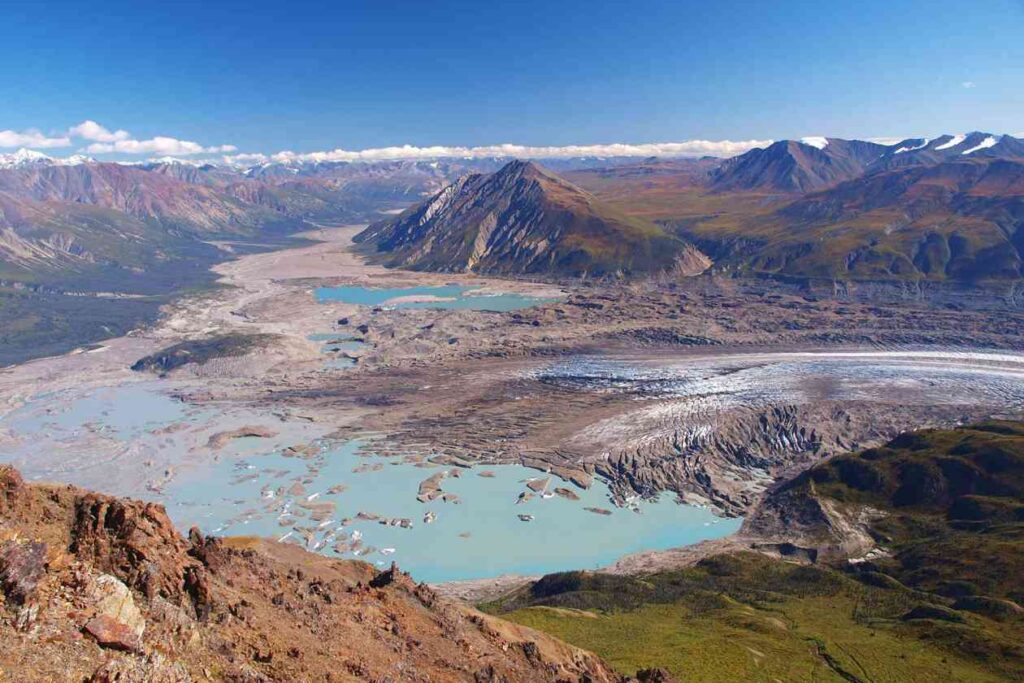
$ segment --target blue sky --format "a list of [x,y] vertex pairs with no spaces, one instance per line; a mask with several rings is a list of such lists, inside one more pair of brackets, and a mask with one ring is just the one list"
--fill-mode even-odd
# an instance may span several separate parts
[[[33,129],[55,139],[80,121],[93,120],[136,141],[162,136],[209,146],[232,145],[242,152],[306,151],[398,145],[487,145],[506,142],[539,145],[706,140],[759,140],[812,135],[859,137],[926,135],[977,129],[1014,134],[1024,129],[1024,0],[803,2],[686,2],[446,2],[252,2],[195,2],[6,3],[0,27],[0,131],[20,134]],[[97,142],[75,138],[66,153]]]

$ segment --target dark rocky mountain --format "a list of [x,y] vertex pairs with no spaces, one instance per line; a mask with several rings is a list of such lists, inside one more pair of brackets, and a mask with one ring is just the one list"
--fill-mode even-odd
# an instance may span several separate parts
[[886,146],[870,142],[829,138],[806,138],[802,141],[785,140],[774,143],[768,147],[756,149],[723,162],[712,179],[712,188],[717,192],[740,191],[753,191],[771,193],[803,193],[822,189],[860,176],[887,150]]
[[392,220],[376,223],[356,237],[388,265],[446,272],[515,273],[570,275],[652,272],[678,267],[687,272],[699,272],[709,264],[700,252],[669,235],[652,223],[627,216],[603,204],[591,194],[531,162],[513,161],[495,173],[466,175],[427,200]]

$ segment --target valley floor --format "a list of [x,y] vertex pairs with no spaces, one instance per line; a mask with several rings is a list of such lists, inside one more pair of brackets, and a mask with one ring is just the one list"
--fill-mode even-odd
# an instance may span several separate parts
[[[311,454],[326,443],[347,443],[356,437],[381,460],[441,471],[516,462],[552,479],[540,491],[509,491],[511,515],[516,492],[532,497],[608,483],[610,499],[603,507],[633,506],[660,493],[733,517],[747,515],[771,483],[828,455],[882,442],[906,428],[949,425],[1022,410],[1024,313],[994,304],[960,304],[821,297],[771,284],[702,278],[637,283],[577,282],[565,286],[464,275],[394,271],[367,264],[350,248],[355,226],[310,232],[313,246],[243,256],[214,268],[224,287],[168,305],[157,324],[73,353],[0,369],[0,451],[30,479],[64,481],[112,493],[167,501],[174,487],[225,459],[238,459],[240,482],[246,454],[286,450],[307,454],[308,474],[283,483],[308,484],[322,463]],[[402,299],[374,307],[317,299],[317,288],[342,286],[404,288],[456,285],[486,294],[507,293],[551,301],[520,310],[434,309],[402,305],[428,299]],[[700,550],[634,555],[615,566],[622,572],[693,562]],[[319,544],[316,525],[305,524],[291,540]],[[158,427],[151,423],[176,416],[183,416],[185,427]],[[742,534],[708,546],[752,542]],[[774,544],[787,539],[784,527],[767,534]],[[109,402],[96,415],[87,412],[100,396]],[[120,410],[138,414],[111,426]]]

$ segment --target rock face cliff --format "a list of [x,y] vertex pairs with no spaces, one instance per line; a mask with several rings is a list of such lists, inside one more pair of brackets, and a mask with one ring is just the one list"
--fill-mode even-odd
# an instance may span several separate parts
[[598,275],[660,271],[680,267],[688,274],[699,272],[711,264],[706,258],[694,258],[696,250],[664,232],[660,227],[638,218],[630,218],[601,203],[590,194],[533,163],[515,160],[495,173],[466,175],[424,202],[392,220],[376,223],[355,238],[371,247],[385,264],[422,270],[506,274]]
[[185,540],[174,530],[162,506],[98,495],[69,487],[26,485],[11,468],[0,468],[0,670],[7,679],[23,681],[117,681],[121,683],[207,681],[464,681],[485,682],[582,681],[607,682],[623,680],[595,656],[544,635],[445,600],[394,567],[381,573],[366,563],[330,560],[295,548],[253,538],[213,539],[193,530]]

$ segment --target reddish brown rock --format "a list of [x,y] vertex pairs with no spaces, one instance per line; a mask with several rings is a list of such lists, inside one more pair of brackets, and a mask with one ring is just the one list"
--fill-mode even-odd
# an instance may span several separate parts
[[101,614],[88,621],[83,630],[95,639],[101,646],[113,649],[131,652],[139,652],[142,648],[141,638],[127,625],[114,619],[107,615]]
[[178,602],[184,595],[185,568],[198,563],[188,555],[189,546],[173,527],[163,506],[137,501],[115,499],[97,494],[86,494],[76,501],[72,535],[72,551],[80,557],[88,558],[101,570],[117,576],[130,587],[142,591],[150,600],[157,595]]
[[190,683],[194,680],[184,665],[179,662],[172,662],[159,653],[153,653],[144,659],[137,657],[120,657],[109,660],[99,667],[89,678],[88,683]]
[[8,600],[17,605],[23,605],[33,598],[39,582],[45,573],[47,544],[40,542],[21,542],[14,540],[9,540],[0,545],[0,584]]

